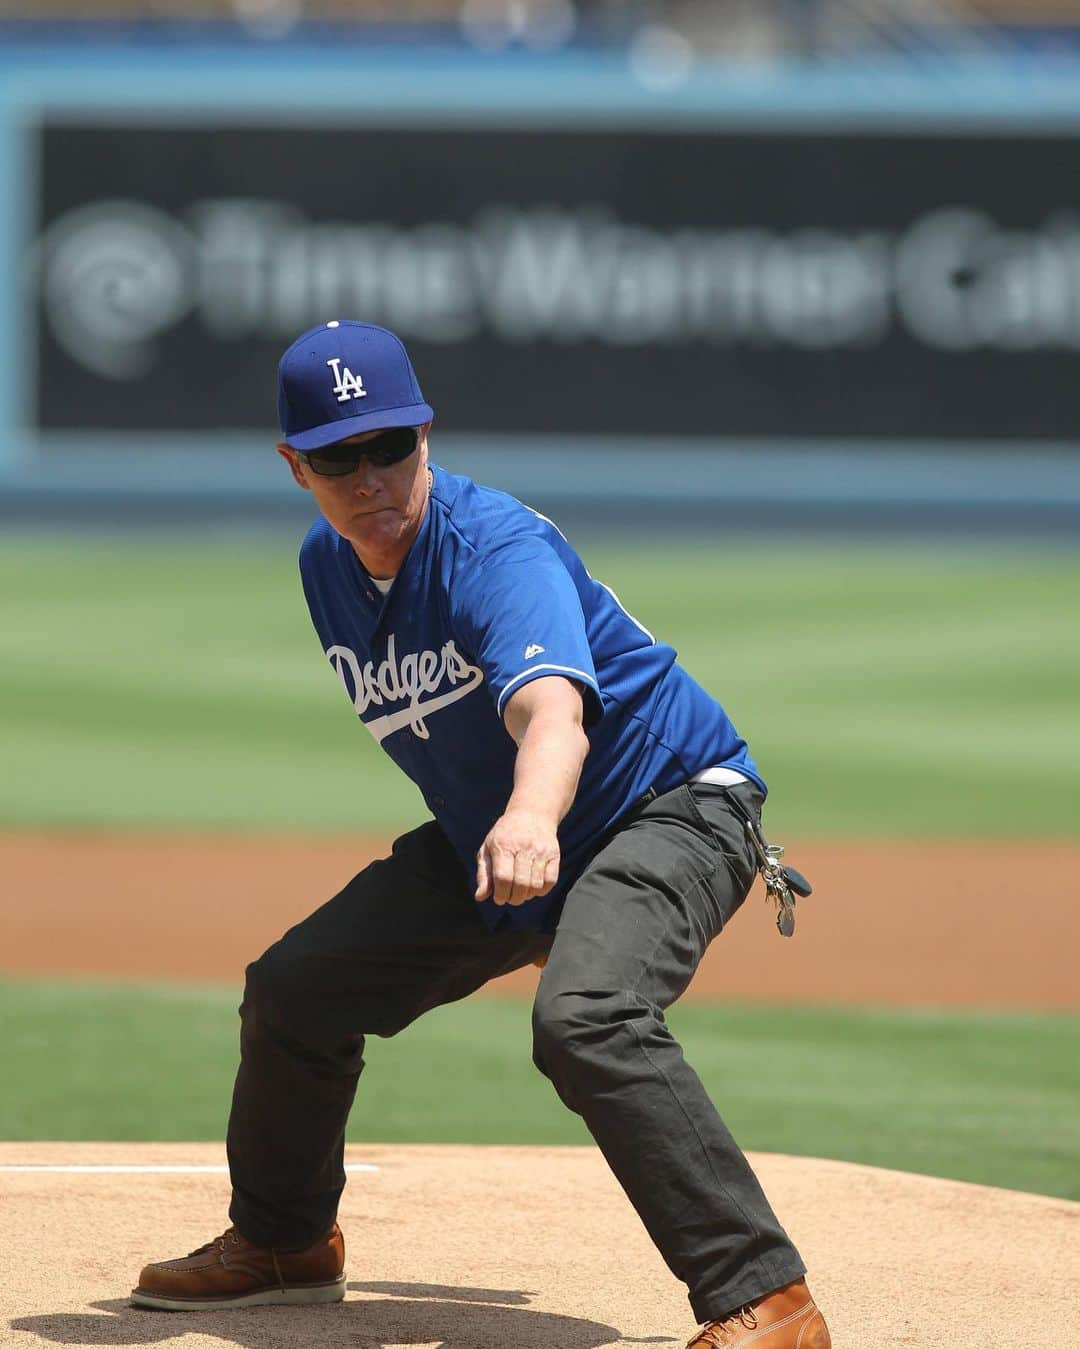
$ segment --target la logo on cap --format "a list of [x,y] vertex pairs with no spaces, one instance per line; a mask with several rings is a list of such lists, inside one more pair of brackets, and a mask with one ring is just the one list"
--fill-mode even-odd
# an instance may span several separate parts
[[353,436],[392,426],[419,426],[431,422],[435,413],[424,400],[407,353],[399,337],[387,329],[353,320],[333,319],[303,333],[288,347],[279,360],[277,398],[279,421],[286,444],[304,454]]
[[326,364],[333,369],[334,379],[333,389],[337,396],[339,402],[344,402],[351,398],[357,399],[367,397],[367,392],[363,386],[361,377],[353,374],[347,366],[341,369],[341,357],[329,358]]

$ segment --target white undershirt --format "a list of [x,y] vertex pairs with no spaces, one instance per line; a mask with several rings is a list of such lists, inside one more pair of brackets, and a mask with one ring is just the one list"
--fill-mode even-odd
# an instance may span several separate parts
[[748,781],[745,775],[731,768],[718,765],[703,770],[693,776],[690,781],[726,786]]
[[371,581],[380,592],[385,596],[389,591],[397,577],[381,578],[370,577]]

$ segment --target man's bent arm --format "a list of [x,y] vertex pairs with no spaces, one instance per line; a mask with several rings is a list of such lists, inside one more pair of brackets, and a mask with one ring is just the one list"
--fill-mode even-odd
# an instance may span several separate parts
[[512,792],[504,812],[492,827],[477,853],[477,901],[493,897],[496,903],[521,904],[552,889],[558,877],[560,853],[556,830],[573,803],[589,744],[583,728],[583,698],[576,685],[561,676],[547,676],[530,681],[511,696],[504,711],[504,724],[518,746]]

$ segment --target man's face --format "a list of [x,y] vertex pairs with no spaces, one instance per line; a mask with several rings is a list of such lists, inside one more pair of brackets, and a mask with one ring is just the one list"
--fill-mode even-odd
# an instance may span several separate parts
[[[390,575],[396,572],[420,526],[426,506],[428,490],[427,463],[427,426],[421,427],[416,451],[397,463],[379,468],[363,457],[355,471],[331,477],[316,473],[296,450],[279,443],[278,452],[285,458],[298,485],[312,493],[322,514],[336,531],[349,541],[372,575]],[[380,434],[379,430],[355,435],[335,444],[334,449],[362,445]]]

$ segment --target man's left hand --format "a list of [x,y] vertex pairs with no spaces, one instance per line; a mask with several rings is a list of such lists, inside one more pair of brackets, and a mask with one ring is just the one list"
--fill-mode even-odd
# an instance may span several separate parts
[[495,822],[477,853],[477,886],[475,898],[478,902],[492,897],[496,904],[520,905],[551,890],[558,878],[560,853],[555,823],[541,814],[518,808],[510,808]]

